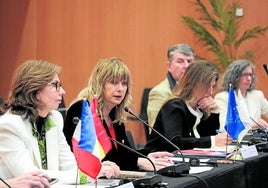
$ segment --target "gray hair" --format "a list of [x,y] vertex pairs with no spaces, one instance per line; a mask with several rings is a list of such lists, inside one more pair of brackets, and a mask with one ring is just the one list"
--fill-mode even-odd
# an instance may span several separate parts
[[195,56],[195,52],[194,51],[188,44],[183,43],[181,44],[177,44],[172,46],[168,49],[167,54],[168,61],[172,61],[173,56],[175,52],[185,54],[183,55],[192,56],[190,55]]
[[[229,66],[224,75],[222,86],[222,90],[227,91],[228,91],[230,86],[229,86],[231,83],[233,90],[237,89],[238,85],[238,80],[241,76],[243,71],[248,67],[250,67],[252,70],[253,76],[255,73],[255,66],[248,60],[243,59],[239,59],[232,62]],[[249,91],[253,90],[255,88],[256,80],[254,75],[252,78],[252,82],[248,90]]]

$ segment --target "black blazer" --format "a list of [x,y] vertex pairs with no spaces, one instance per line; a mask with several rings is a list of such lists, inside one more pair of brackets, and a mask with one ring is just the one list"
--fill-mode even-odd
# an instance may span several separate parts
[[[200,122],[197,126],[197,130],[201,138],[197,138],[194,136],[193,127],[197,119],[195,115],[190,112],[186,105],[184,100],[176,98],[169,101],[163,105],[158,114],[153,128],[162,134],[176,145],[181,149],[191,149],[197,147],[202,148],[206,148],[211,147],[211,135],[217,135],[216,131],[219,127],[219,114],[211,114],[208,119],[201,118]],[[158,151],[174,151],[175,149],[172,145],[167,143],[166,141],[153,131],[152,132],[146,145],[145,150],[149,152]]]
[[[128,150],[117,144],[117,148],[115,144],[115,143],[111,141],[112,145],[112,149],[110,150],[102,161],[106,161],[108,160],[114,162],[119,166],[121,170],[138,170],[137,162],[138,158],[137,154],[134,153]],[[72,149],[72,144],[71,142],[74,131],[78,122],[77,121],[79,117],[79,120],[81,116],[82,106],[83,100],[80,100],[72,105],[68,110],[67,112],[63,130],[64,133],[68,143],[71,147]],[[124,123],[122,124],[114,123],[113,125],[115,132],[117,142],[118,141],[130,147],[130,145],[126,136]],[[105,122],[104,120],[103,124],[107,133],[107,135],[111,137],[108,127]],[[113,116],[115,107],[111,112],[110,115],[111,118],[114,119]]]

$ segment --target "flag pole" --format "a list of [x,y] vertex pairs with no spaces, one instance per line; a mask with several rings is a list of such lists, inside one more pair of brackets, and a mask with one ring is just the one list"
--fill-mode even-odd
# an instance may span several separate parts
[[234,160],[237,160],[238,154],[239,156],[238,150],[239,152],[239,140],[237,140],[236,148],[236,152]]
[[[236,161],[237,159],[238,154],[239,155],[238,151],[239,145],[239,140],[237,137],[236,146],[236,150],[234,154],[234,158],[231,158],[231,159]],[[231,86],[233,85],[229,84],[230,87],[233,87]]]
[[[236,151],[230,155],[228,155],[227,154],[226,159],[229,158],[229,160],[235,161],[239,159],[237,158],[238,156],[240,161],[241,159],[241,157],[238,151],[239,149],[239,140],[237,137],[236,142]],[[226,149],[226,155],[228,151],[228,149],[227,151],[228,141],[228,135],[227,133],[226,140],[226,144],[227,142]],[[228,134],[229,132],[229,125],[230,125],[228,122],[226,130],[227,132]],[[229,83],[229,93],[232,88],[232,85],[233,84]],[[228,98],[229,101],[231,99],[229,98]],[[228,96],[230,97],[230,95]]]
[[[227,128],[226,132],[227,130],[226,139],[226,145],[225,149],[226,155],[226,159],[228,159],[228,136],[229,128],[229,124],[228,123]],[[232,85],[230,82],[229,84],[229,88],[228,92],[230,92],[231,87],[232,89]],[[229,99],[228,98],[228,100],[229,100]]]
[[78,166],[79,163],[79,159],[80,151],[79,149],[78,154],[77,164],[77,168],[76,179],[75,188],[77,188],[78,183],[79,171],[79,164]]

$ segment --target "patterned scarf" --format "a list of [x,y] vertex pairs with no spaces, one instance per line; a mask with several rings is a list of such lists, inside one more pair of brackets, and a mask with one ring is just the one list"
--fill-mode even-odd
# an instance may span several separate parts
[[39,117],[37,121],[33,124],[32,129],[32,135],[37,139],[39,147],[40,154],[42,166],[43,169],[47,169],[47,162],[46,145],[46,132],[51,129],[51,128],[55,126],[55,125],[52,119],[48,117],[49,118],[45,118]]

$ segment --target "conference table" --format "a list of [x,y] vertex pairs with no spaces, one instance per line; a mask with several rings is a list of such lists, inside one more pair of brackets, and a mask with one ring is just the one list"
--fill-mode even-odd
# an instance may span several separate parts
[[235,161],[231,164],[224,164],[220,163],[218,166],[213,168],[212,170],[196,174],[191,174],[181,177],[174,177],[162,176],[162,181],[167,183],[167,187],[172,188],[177,188],[175,187],[181,188],[183,187],[196,188],[208,187],[213,188],[233,188],[231,187],[238,188],[267,188],[268,186],[267,179],[268,181],[268,153],[259,153],[258,156],[239,161]]
[[[162,185],[157,184],[151,187],[166,188],[228,188],[267,188],[268,186],[267,179],[268,181],[268,153],[259,153],[258,156],[246,159],[239,161],[233,161],[233,163],[229,163],[225,164],[223,163],[219,163],[210,170],[204,172],[198,173],[192,173],[181,176],[173,177],[162,175]],[[73,185],[66,185],[56,184],[51,187],[56,188],[63,188],[86,187],[112,187],[110,186],[104,186],[99,184],[95,186],[92,184],[75,186]],[[121,185],[121,187],[128,188],[133,186],[127,186]],[[149,186],[134,186],[136,187],[142,187],[144,188]],[[215,158],[212,159],[217,161]],[[127,184],[127,180],[125,183]]]
[[256,157],[250,158],[244,160],[245,165],[244,172],[246,183],[247,187],[250,188],[268,187],[268,153],[258,153],[260,154]]
[[195,187],[200,188],[205,187],[203,188],[211,187],[209,188],[220,187],[224,187],[233,188],[231,187],[240,188],[245,188],[246,186],[246,182],[244,174],[244,163],[242,162],[236,162],[232,164],[218,164],[218,167],[214,167],[212,170],[200,173],[201,174],[190,174],[186,176],[182,177],[172,177],[162,176],[162,181],[166,183],[168,183],[168,187],[171,188],[180,187],[189,187],[193,188]]

